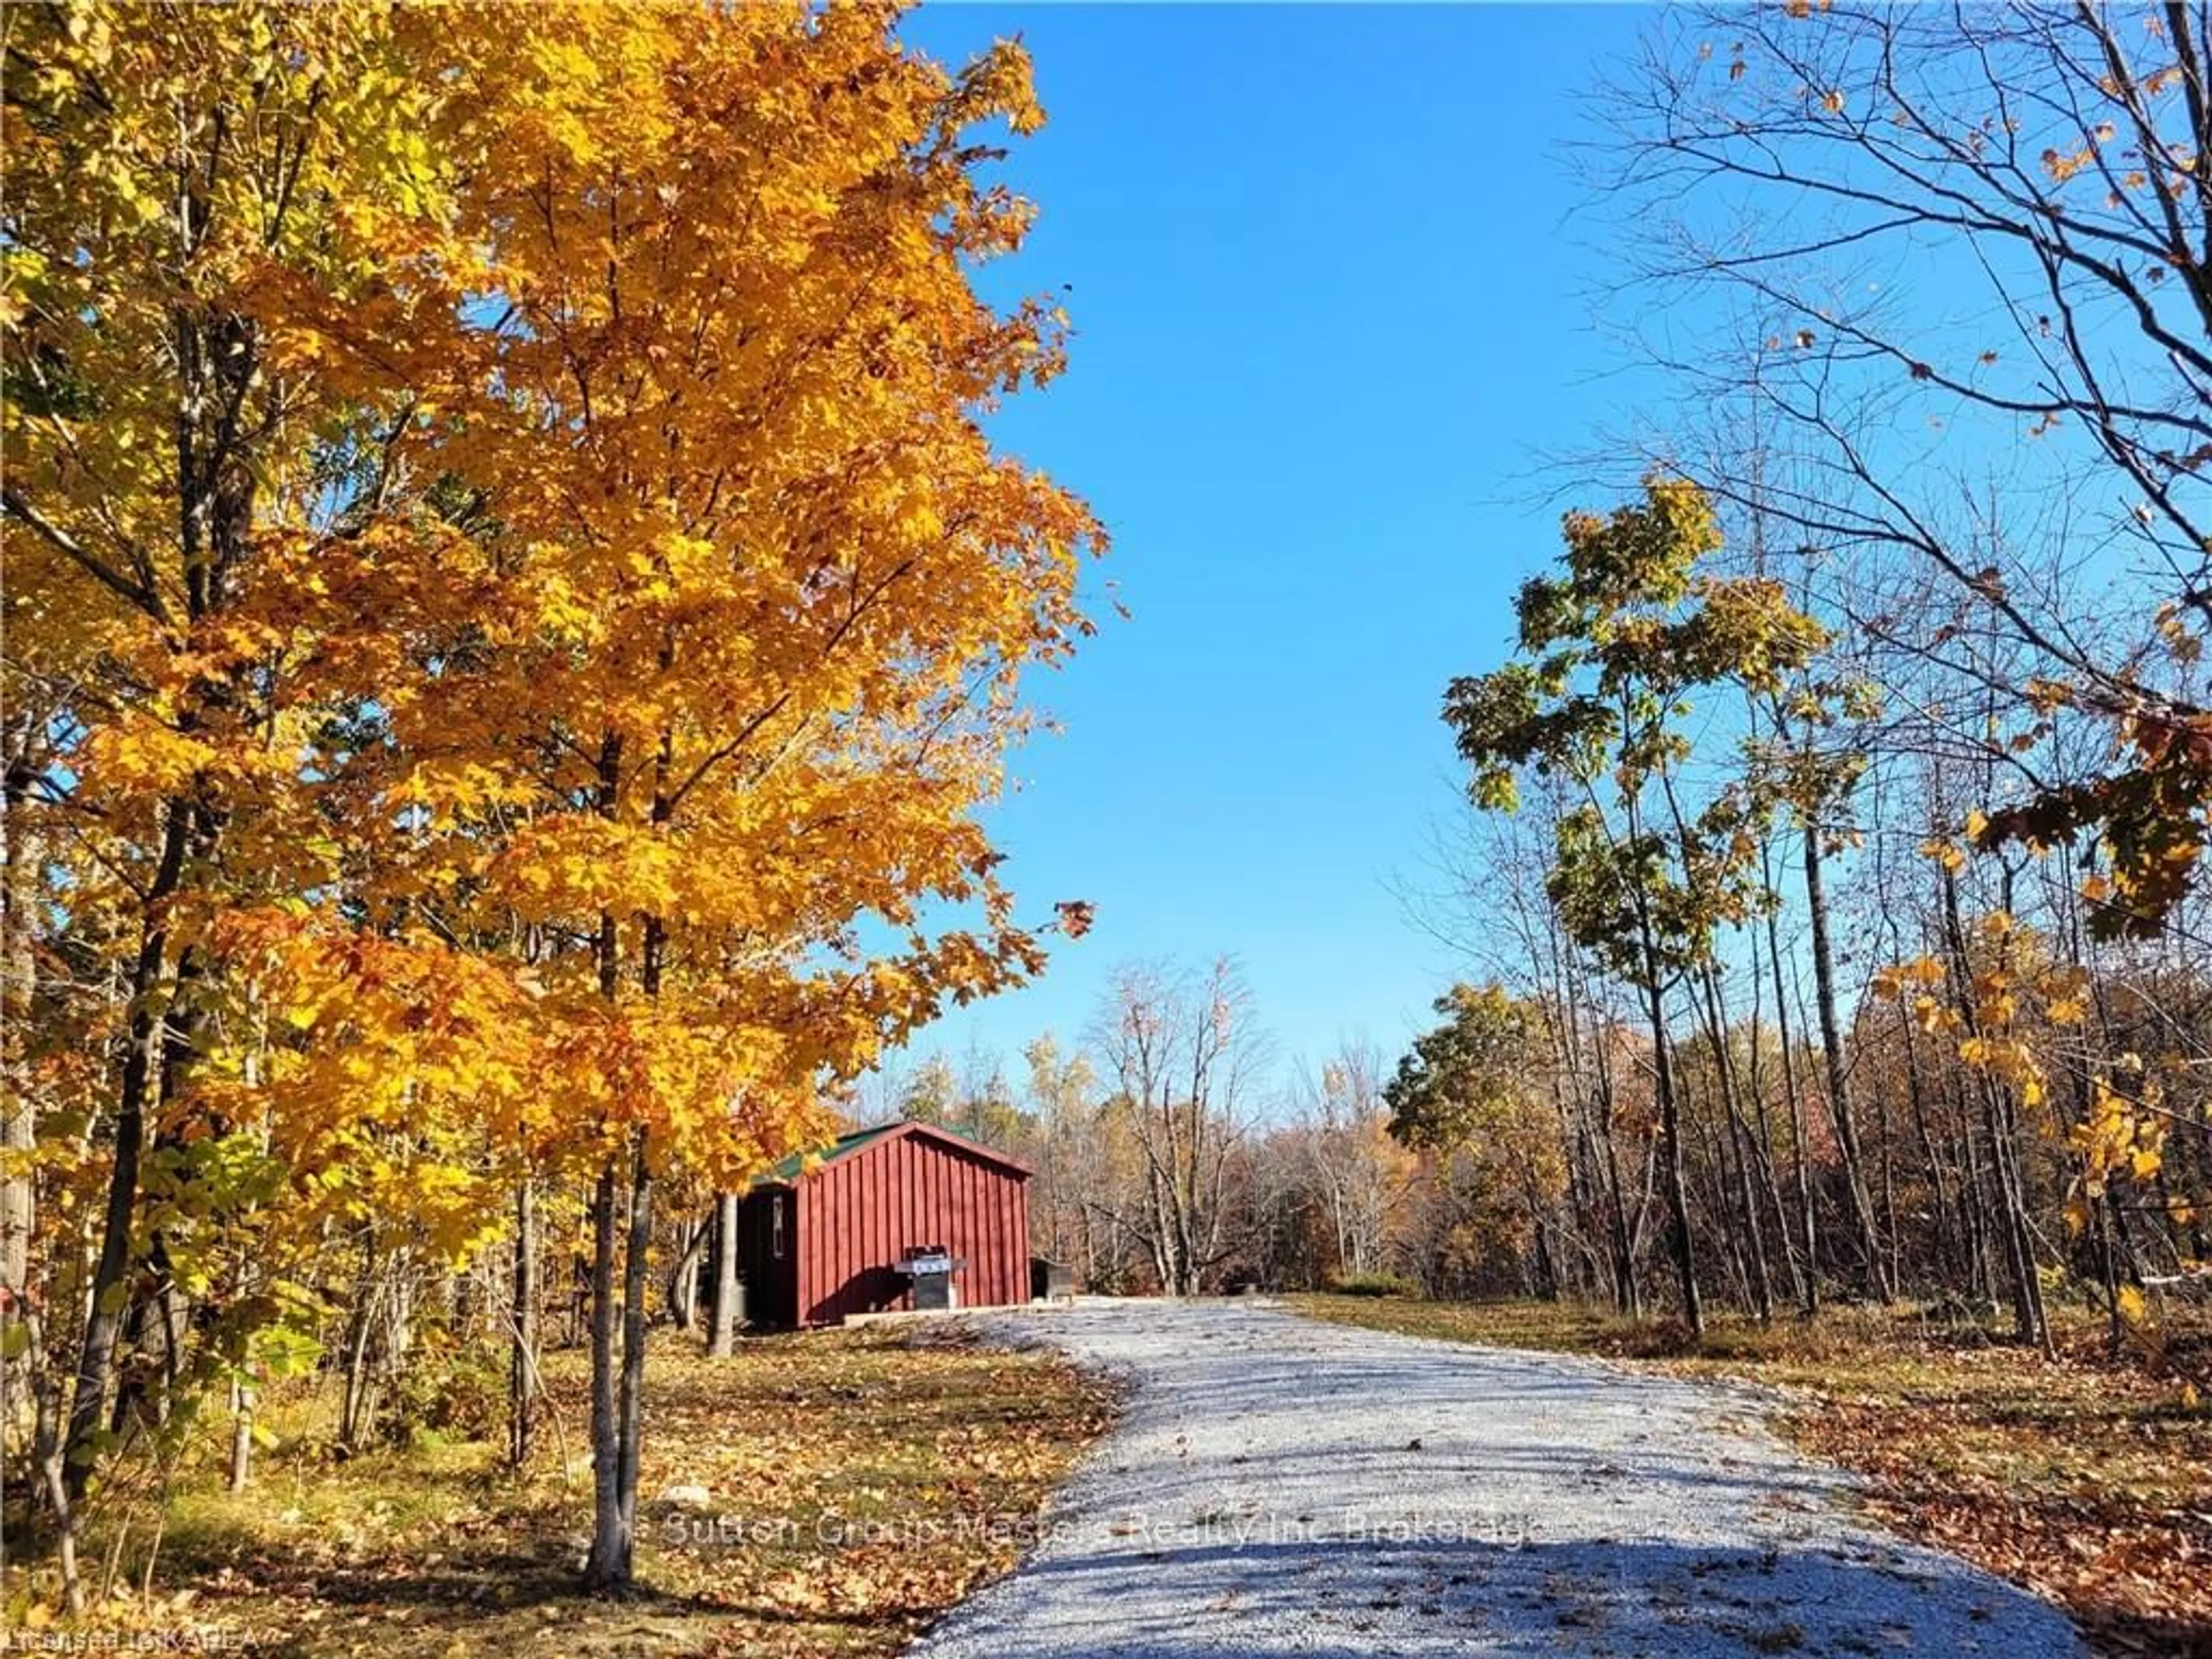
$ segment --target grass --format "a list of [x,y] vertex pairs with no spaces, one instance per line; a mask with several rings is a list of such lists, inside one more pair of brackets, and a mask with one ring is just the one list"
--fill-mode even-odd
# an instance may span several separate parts
[[[1115,1413],[1106,1386],[1048,1355],[991,1351],[933,1326],[922,1336],[884,1328],[756,1339],[729,1360],[708,1360],[672,1334],[659,1338],[648,1364],[636,1595],[613,1601],[582,1597],[574,1589],[591,1508],[582,1355],[549,1357],[553,1413],[533,1468],[511,1475],[484,1442],[426,1443],[336,1463],[325,1453],[328,1401],[319,1395],[280,1402],[268,1415],[287,1441],[264,1459],[252,1490],[235,1497],[221,1489],[212,1451],[173,1481],[151,1593],[95,1617],[210,1649],[277,1655],[437,1659],[534,1651],[569,1655],[753,1656],[818,1659],[890,1654],[1024,1553],[1047,1494]],[[148,1523],[124,1541],[122,1578],[136,1584]],[[660,1501],[677,1486],[705,1487],[707,1501]],[[94,1534],[87,1553],[96,1566],[115,1539]]]
[[1853,1307],[1767,1325],[1717,1317],[1698,1344],[1678,1324],[1634,1324],[1590,1307],[1520,1302],[1458,1304],[1310,1296],[1293,1300],[1310,1316],[1420,1337],[1589,1355],[1671,1375],[1749,1380],[1782,1391],[1778,1426],[1805,1450],[1866,1476],[1869,1508],[1896,1529],[1961,1555],[2066,1606],[2106,1654],[2212,1655],[2212,1413],[2183,1404],[2178,1382],[2150,1375],[2139,1358],[2109,1354],[2099,1328],[2066,1328],[2055,1361],[2003,1343],[1974,1324],[1941,1323],[1906,1311]]

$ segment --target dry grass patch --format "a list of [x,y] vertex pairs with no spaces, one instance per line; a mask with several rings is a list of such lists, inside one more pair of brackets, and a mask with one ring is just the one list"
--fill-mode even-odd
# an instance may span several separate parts
[[1679,1325],[1630,1323],[1589,1307],[1529,1303],[1455,1304],[1304,1296],[1293,1304],[1311,1316],[1416,1336],[1595,1356],[1666,1374],[1748,1380],[1784,1391],[1778,1426],[1807,1450],[1868,1477],[1869,1507],[1897,1530],[1955,1553],[2067,1607],[2102,1651],[2116,1655],[2212,1655],[2212,1413],[2184,1406],[2177,1382],[2149,1375],[2138,1358],[2109,1354],[2100,1330],[2084,1324],[2065,1331],[2055,1362],[2002,1342],[1973,1323],[1942,1323],[1911,1313],[1851,1307],[1762,1328],[1747,1321],[1716,1318],[1703,1343],[1692,1345]]
[[[811,1659],[890,1654],[1024,1552],[1047,1495],[1115,1413],[1108,1386],[1049,1354],[987,1349],[939,1325],[923,1343],[890,1328],[755,1339],[729,1360],[708,1360],[672,1334],[660,1336],[649,1362],[637,1595],[599,1601],[574,1592],[590,1512],[583,1356],[552,1355],[548,1366],[558,1430],[548,1424],[538,1464],[521,1477],[505,1472],[490,1444],[431,1443],[336,1463],[322,1450],[320,1399],[295,1399],[273,1413],[287,1440],[242,1497],[220,1491],[212,1456],[175,1480],[150,1597],[111,1606],[100,1622],[196,1638],[207,1649],[310,1656],[458,1659],[469,1655],[710,1656]],[[679,1503],[664,1499],[678,1487],[704,1488]],[[137,1579],[125,1539],[123,1580]]]

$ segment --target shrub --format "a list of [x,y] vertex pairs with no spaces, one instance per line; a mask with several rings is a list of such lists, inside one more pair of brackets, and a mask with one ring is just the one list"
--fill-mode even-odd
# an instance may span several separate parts
[[489,1438],[505,1419],[507,1382],[501,1358],[471,1350],[443,1356],[427,1356],[402,1377],[384,1419],[384,1437],[400,1445],[431,1439],[438,1443]]

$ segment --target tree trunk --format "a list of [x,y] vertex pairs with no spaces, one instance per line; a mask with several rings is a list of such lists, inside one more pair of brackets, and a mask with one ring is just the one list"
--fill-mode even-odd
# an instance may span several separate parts
[[28,758],[36,736],[31,718],[16,711],[7,718],[4,800],[0,817],[0,1163],[7,1166],[0,1176],[0,1460],[23,1443],[25,1429],[35,1433],[37,1376],[29,1340],[33,1316],[32,1247],[37,1231],[37,1186],[29,1160],[37,1143],[38,1109],[29,1073],[38,977],[36,944],[42,847],[26,818],[35,775]]
[[1645,954],[1649,965],[1644,988],[1647,1012],[1652,1036],[1655,1087],[1660,1109],[1662,1173],[1671,1221],[1671,1247],[1680,1286],[1684,1319],[1693,1336],[1704,1334],[1702,1304],[1697,1279],[1694,1247],[1688,1204],[1679,1108],[1656,959],[1647,937]]
[[368,1247],[360,1294],[349,1327],[338,1437],[339,1444],[349,1453],[363,1448],[374,1413],[374,1388],[371,1370],[374,1361],[374,1329],[388,1280],[378,1276],[376,1256],[373,1243]]
[[623,1337],[619,1404],[621,1439],[617,1473],[624,1580],[630,1577],[635,1535],[641,1452],[642,1395],[647,1339],[647,1291],[653,1204],[653,1180],[648,1158],[647,1132],[641,1127],[635,1131],[630,1199],[630,1218],[625,1265]]
[[534,1186],[526,1178],[517,1184],[515,1197],[515,1233],[510,1315],[510,1348],[507,1462],[518,1470],[528,1465],[534,1446],[538,1376],[538,1231]]
[[1885,1303],[1893,1299],[1873,1213],[1872,1200],[1856,1128],[1839,1025],[1822,861],[1816,827],[1808,823],[1803,831],[1803,862],[1818,1010],[1829,1103],[1845,1170],[1850,1211],[1869,1290]]
[[684,1221],[680,1232],[681,1248],[663,1285],[665,1307],[670,1320],[687,1333],[696,1328],[700,1297],[700,1261],[709,1243],[713,1224],[711,1218]]
[[1610,1230],[1613,1245],[1616,1304],[1621,1314],[1633,1321],[1642,1318],[1641,1294],[1636,1271],[1637,1237],[1628,1218],[1626,1194],[1619,1162],[1613,1066],[1607,1030],[1602,1026],[1594,1034],[1599,1045],[1596,1063],[1601,1144],[1605,1160]]
[[1764,1077],[1759,1016],[1755,999],[1751,1033],[1751,1072],[1749,1087],[1755,1126],[1747,1125],[1747,1133],[1752,1133],[1767,1206],[1771,1209],[1789,1279],[1792,1300],[1802,1306],[1806,1300],[1805,1267],[1801,1260],[1790,1226],[1789,1211],[1783,1197],[1775,1153],[1768,1091]]
[[[1662,1175],[1672,1224],[1671,1246],[1679,1279],[1684,1321],[1695,1338],[1705,1333],[1702,1302],[1697,1280],[1695,1244],[1689,1206],[1678,1085],[1664,1009],[1662,966],[1648,894],[1639,884],[1632,883],[1643,988],[1653,1049],[1654,1085],[1661,1117]],[[1625,798],[1629,840],[1634,842],[1644,833],[1636,796],[1632,791]]]
[[[14,1301],[29,1290],[32,1241],[36,1232],[36,1186],[27,1157],[36,1146],[37,1110],[28,1074],[30,1039],[37,983],[36,926],[41,848],[26,818],[33,779],[30,767],[17,757],[18,735],[11,719],[4,794],[4,817],[0,819],[0,1156],[9,1159],[9,1171],[0,1176],[0,1309],[9,1320],[17,1316]],[[0,1356],[0,1385],[9,1401],[27,1397],[27,1375],[15,1358]],[[0,1431],[9,1425],[0,1417]]]
[[231,1386],[232,1430],[227,1486],[232,1493],[243,1492],[250,1483],[254,1421],[255,1392],[239,1381],[234,1380]]
[[1761,1324],[1771,1321],[1773,1310],[1772,1287],[1757,1196],[1753,1184],[1750,1138],[1740,1109],[1740,1097],[1716,971],[1709,964],[1701,975],[1709,1036],[1713,1051],[1717,1088],[1724,1110],[1735,1169],[1738,1203],[1744,1218],[1748,1251],[1750,1285],[1754,1310]]
[[738,1231],[740,1221],[740,1199],[738,1194],[727,1193],[718,1195],[714,1232],[710,1322],[707,1352],[712,1357],[730,1357],[735,1351],[738,1284]]
[[143,904],[140,944],[128,983],[130,1012],[127,1041],[118,1087],[112,1161],[101,1224],[100,1243],[80,1350],[64,1458],[64,1483],[73,1503],[84,1496],[112,1376],[117,1340],[126,1310],[125,1278],[131,1256],[131,1235],[149,1093],[156,1074],[166,1012],[156,1006],[167,951],[167,903],[180,886],[189,834],[191,805],[176,799],[167,812],[161,856]]
[[34,1310],[27,1312],[23,1326],[28,1340],[27,1359],[36,1386],[33,1462],[55,1526],[57,1565],[61,1575],[65,1606],[72,1617],[82,1617],[87,1602],[78,1568],[76,1510],[65,1466],[65,1443],[62,1435],[60,1382],[48,1364],[43,1321]]
[[1999,1291],[1988,1219],[1996,1206],[1985,1176],[1984,1162],[1959,1067],[1945,1067],[1957,1142],[1963,1149],[1964,1166],[1960,1198],[1960,1220],[1968,1265],[1968,1277],[1981,1300],[1994,1306]]
[[616,1333],[617,1273],[620,1223],[617,1212],[619,1176],[616,1160],[611,1153],[598,1176],[592,1208],[594,1247],[590,1285],[591,1434],[593,1481],[593,1532],[584,1573],[587,1589],[611,1591],[627,1586],[630,1574],[630,1540],[623,1529],[620,1497],[621,1425],[618,1413]]
[[[652,1185],[646,1132],[635,1130],[626,1193],[614,1158],[602,1170],[595,1205],[592,1410],[594,1530],[585,1572],[586,1588],[601,1594],[625,1594],[633,1585],[641,1431],[641,1406],[647,1334],[647,1257],[650,1246]],[[622,1259],[619,1364],[615,1347],[614,1291],[618,1240]],[[617,1201],[626,1212],[627,1227],[618,1224]]]
[[[593,1529],[583,1575],[587,1589],[610,1593],[625,1590],[631,1583],[634,1539],[627,1522],[622,1487],[625,1436],[617,1352],[618,1273],[627,1213],[618,1213],[618,1201],[629,1196],[629,1183],[611,1146],[599,1170],[592,1202],[593,1252],[590,1283],[591,1432],[593,1483]],[[602,910],[595,950],[599,995],[611,1006],[617,1001],[621,981],[620,931],[614,914]],[[611,730],[604,732],[599,758],[598,810],[611,820],[619,800],[623,742],[621,734]]]
[[[1769,962],[1776,998],[1777,1024],[1785,1093],[1795,1146],[1795,1182],[1805,1264],[1802,1288],[1802,1305],[1808,1315],[1818,1313],[1820,1303],[1820,1269],[1818,1223],[1810,1177],[1810,1148],[1802,1094],[1799,1086],[1779,946],[1778,928],[1775,910],[1770,908],[1766,919]],[[1770,872],[1765,883],[1771,891],[1774,884]]]

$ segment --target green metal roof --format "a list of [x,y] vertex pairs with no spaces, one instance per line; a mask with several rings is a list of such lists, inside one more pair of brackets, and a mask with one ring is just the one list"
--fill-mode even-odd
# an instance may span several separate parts
[[814,1158],[818,1164],[830,1163],[853,1153],[872,1141],[905,1126],[896,1122],[851,1132],[823,1147],[803,1150],[791,1154],[755,1178],[753,1185],[793,1183],[799,1179],[809,1158]]

